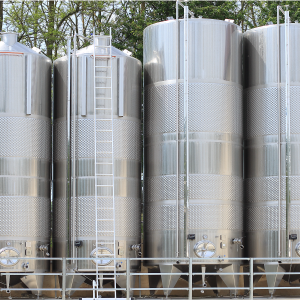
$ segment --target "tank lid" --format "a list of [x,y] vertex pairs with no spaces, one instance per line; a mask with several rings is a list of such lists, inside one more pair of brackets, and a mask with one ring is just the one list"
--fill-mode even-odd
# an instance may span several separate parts
[[1,33],[2,37],[2,41],[6,44],[10,46],[13,46],[17,41],[18,33],[12,32],[3,32]]

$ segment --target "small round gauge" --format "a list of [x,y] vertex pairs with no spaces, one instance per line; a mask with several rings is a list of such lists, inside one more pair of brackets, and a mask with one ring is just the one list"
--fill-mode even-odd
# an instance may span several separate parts
[[202,240],[195,244],[194,248],[194,252],[198,258],[208,258],[212,257],[215,253],[216,252],[216,248],[214,244],[208,240]]
[[94,260],[92,260],[94,264],[96,264],[99,266],[103,266],[108,265],[112,260],[108,258],[111,257],[112,251],[109,249],[105,247],[97,247],[99,248],[95,248],[90,254],[91,259],[92,258],[97,258]]
[[18,250],[12,247],[5,247],[1,249],[0,250],[0,265],[4,266],[5,267],[10,267],[16,265],[19,261],[18,256],[19,258],[19,254],[20,254]]
[[295,251],[298,257],[299,256],[300,258],[300,242],[298,242],[295,247]]

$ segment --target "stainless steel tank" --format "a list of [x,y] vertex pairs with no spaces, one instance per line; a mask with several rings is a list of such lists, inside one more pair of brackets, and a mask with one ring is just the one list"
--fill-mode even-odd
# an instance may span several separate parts
[[[45,257],[49,250],[50,236],[50,178],[51,142],[51,60],[42,54],[27,47],[17,42],[17,34],[12,32],[2,33],[2,40],[0,44],[0,176],[0,273],[15,272],[28,272],[33,274],[22,280],[31,288],[42,288],[43,279],[34,276],[35,272],[44,272],[50,269],[47,261],[21,260],[17,257]],[[5,259],[10,256],[14,259]]]
[[[289,45],[290,109],[290,118],[287,119],[286,102],[286,64],[285,59],[287,43],[284,24],[280,25],[280,45],[278,49],[278,25],[272,25],[255,28],[244,33],[244,54],[245,88],[244,102],[245,112],[245,178],[246,214],[247,222],[246,227],[248,255],[254,257],[296,257],[300,255],[299,248],[300,229],[299,216],[300,211],[299,200],[299,186],[300,180],[299,151],[300,124],[299,111],[300,77],[299,73],[300,57],[298,49],[300,45],[300,25],[289,23]],[[287,209],[286,202],[287,190],[290,198]],[[291,169],[290,175],[287,171],[287,163],[290,163]],[[290,161],[287,150],[290,146],[291,152]],[[296,234],[293,239],[289,239],[289,234]],[[278,154],[278,142],[282,143]],[[281,171],[279,182],[279,160]],[[279,116],[280,118],[280,136],[279,133]],[[287,136],[287,127],[290,131]],[[290,135],[290,141],[286,140]]]
[[[115,256],[117,258],[136,257],[136,250],[130,250],[130,246],[140,244],[141,212],[140,180],[141,176],[141,120],[140,116],[141,102],[141,62],[112,46],[111,68],[106,72],[96,71],[97,78],[102,81],[102,90],[113,88],[113,125],[114,187],[115,207],[114,212],[106,210],[108,215],[115,219],[115,232],[116,244],[113,245],[113,233],[106,229],[98,234],[98,245],[96,245],[95,218],[95,151],[94,118],[94,46],[92,45],[76,52],[71,55],[71,109],[76,104],[75,123],[75,134],[74,130],[74,114],[68,119],[68,57],[62,57],[54,62],[54,213],[54,231],[53,236],[55,256],[64,257],[92,258],[101,253]],[[97,139],[110,140],[111,133],[107,129],[105,121],[96,120]],[[90,271],[96,269],[96,261],[86,261],[82,260],[77,262],[76,268],[81,271]],[[75,149],[76,186],[75,197],[73,191],[74,177],[71,182],[72,198],[68,199],[68,180],[74,169],[73,150]],[[98,262],[99,268],[103,271],[111,271],[115,263],[108,258]],[[100,118],[110,118],[109,112],[110,100],[103,100],[102,107],[99,111]],[[95,48],[97,57],[96,64],[107,63],[107,59],[101,57],[103,48]],[[110,196],[98,202],[99,208],[105,210],[111,200]],[[72,151],[68,153],[68,127],[70,127]],[[106,195],[107,189],[101,186],[98,190],[98,196]],[[122,265],[118,267],[117,271],[124,271],[127,264],[123,261]],[[103,92],[102,97],[110,98],[110,92]],[[68,175],[68,161],[72,164],[71,173]],[[101,177],[111,185],[111,178]],[[97,170],[100,162],[105,163],[105,158],[99,158]],[[111,168],[106,165],[107,174],[111,172]],[[136,268],[137,264],[133,263],[131,268]],[[97,43],[103,43],[95,38]],[[79,242],[75,248],[74,243]]]
[[[145,257],[173,258],[176,264],[176,257],[239,257],[242,253],[240,248],[243,228],[243,189],[242,166],[242,140],[243,136],[242,115],[241,49],[242,37],[241,29],[233,23],[217,20],[196,18],[188,20],[188,88],[189,187],[188,204],[184,200],[184,173],[186,161],[184,157],[185,139],[184,122],[184,20],[179,20],[179,47],[177,56],[176,20],[171,20],[151,25],[144,30],[145,123]],[[176,59],[179,63],[179,99],[177,105],[176,90]],[[166,265],[167,261],[149,261],[149,265]],[[177,200],[178,205],[178,243],[177,241]],[[178,127],[178,159],[177,154],[177,125]],[[177,199],[177,183],[179,187]],[[178,165],[179,177],[176,171]],[[179,115],[177,120],[177,109]]]

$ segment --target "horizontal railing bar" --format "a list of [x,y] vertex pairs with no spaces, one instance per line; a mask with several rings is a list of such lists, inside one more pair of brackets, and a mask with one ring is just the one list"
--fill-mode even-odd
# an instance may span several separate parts
[[27,276],[31,275],[42,276],[53,276],[57,275],[62,276],[62,275],[61,271],[60,273],[42,273],[26,272],[19,272],[21,273],[17,272],[14,273],[10,272],[0,272],[0,275],[3,276],[7,274],[12,275],[18,275]]
[[[48,258],[42,257],[3,257],[0,259],[10,259],[25,260],[56,260],[61,261],[64,259],[62,258],[58,258],[46,257]],[[72,259],[73,261],[73,258]]]
[[[93,273],[77,273],[79,272],[71,273],[66,273],[67,276],[79,275],[83,276],[88,275],[92,276],[97,274],[96,271]],[[102,275],[109,276],[115,274],[110,271],[106,272],[108,273],[99,273],[98,271],[98,275]],[[120,275],[122,276],[126,276],[127,275],[125,271],[121,273],[117,273],[116,271],[116,275],[120,276]],[[108,279],[104,277],[103,280]],[[129,274],[132,275],[132,273]]]
[[78,290],[85,291],[90,291],[97,290],[99,292],[107,292],[122,291],[126,291],[126,288],[118,288],[114,289],[110,288],[104,289],[106,288],[101,289],[99,288],[95,289],[91,288],[66,288],[66,291],[74,291]]
[[253,290],[270,290],[277,289],[275,290],[279,289],[277,290],[292,289],[300,289],[300,286],[294,286],[292,287],[253,287]]
[[194,275],[201,275],[205,274],[206,275],[249,275],[252,273],[248,272],[241,273],[237,272],[230,273],[226,272],[228,273],[218,272],[220,273],[191,273]]
[[259,260],[273,260],[277,262],[280,261],[282,264],[284,260],[295,260],[300,261],[300,258],[295,257],[291,258],[287,257],[285,258],[252,258],[254,261]]
[[162,291],[167,290],[165,291],[172,290],[184,290],[188,291],[190,289],[186,288],[130,288],[131,291],[141,291],[146,290],[150,291],[153,290]]
[[[245,261],[250,261],[250,258],[204,258],[206,259],[200,258],[191,258],[193,262],[194,261],[210,261],[212,260],[220,262],[225,261],[232,261],[230,260],[236,261],[240,261],[238,260]],[[145,260],[150,261],[148,260],[164,261],[162,260],[171,261],[186,261],[188,262],[190,258],[129,258],[129,260]]]
[[[95,260],[95,258],[64,258],[68,261],[73,260],[79,260],[77,261],[86,260]],[[109,258],[109,260],[125,261],[126,261],[126,258]],[[103,242],[100,242],[104,244],[105,244],[104,240]]]
[[300,275],[300,272],[254,272],[253,275]]
[[[183,273],[129,273],[132,275],[189,275],[189,273],[187,271],[186,273],[182,272]],[[237,272],[233,273],[204,273],[206,275],[250,275],[250,273],[240,273]],[[195,275],[203,275],[203,273],[196,273],[192,273],[193,277]],[[294,272],[293,274],[295,274]]]
[[62,289],[60,288],[39,288],[41,289],[37,288],[26,288],[28,289],[24,288],[2,288],[0,289],[1,293],[3,291],[8,291],[6,290],[13,291],[62,291]]
[[250,288],[246,287],[245,288],[241,287],[202,287],[204,288],[200,287],[198,288],[192,288],[192,290],[234,290],[232,289],[237,290],[250,290]]

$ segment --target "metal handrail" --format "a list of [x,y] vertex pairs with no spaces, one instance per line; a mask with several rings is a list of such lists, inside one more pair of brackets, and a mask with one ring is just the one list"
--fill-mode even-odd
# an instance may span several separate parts
[[[171,275],[166,272],[162,273],[154,272],[156,273],[137,272],[130,268],[132,261],[147,261],[151,260],[164,261],[174,261],[174,258],[109,258],[113,261],[126,261],[126,271],[118,273],[118,276],[126,276],[126,288],[117,288],[116,286],[107,288],[99,288],[97,292],[126,292],[126,299],[131,299],[130,292],[155,291],[183,291],[188,292],[188,299],[192,300],[194,291],[209,291],[216,290],[228,291],[232,290],[241,291],[245,291],[245,295],[242,297],[252,300],[254,291],[273,290],[300,290],[300,286],[275,286],[270,287],[266,286],[258,287],[253,287],[253,277],[256,275],[299,275],[300,278],[300,272],[254,272],[254,264],[263,261],[274,261],[282,263],[300,263],[300,258],[244,258],[225,258],[226,261],[218,261],[218,264],[228,264],[228,261],[243,261],[250,267],[249,272],[227,272],[221,273],[223,275],[238,275],[249,276],[249,287],[233,287],[227,286],[223,287],[203,286],[193,286],[192,280],[193,276],[202,275],[202,272],[193,272],[192,267],[195,262],[201,263],[210,262],[213,260],[219,260],[219,258],[179,258],[183,262],[187,262],[189,267],[188,272],[176,273],[172,273],[172,275],[183,275],[188,276],[188,286],[170,288],[172,287],[140,287],[130,286],[130,280],[132,276],[144,276]],[[0,288],[0,292],[9,290],[10,291],[56,291],[61,292],[62,300],[66,300],[66,293],[73,291],[85,291],[90,292],[96,289],[93,287],[67,287],[66,284],[68,276],[80,275],[84,276],[97,274],[92,269],[88,272],[66,272],[67,261],[86,260],[86,261],[95,260],[95,258],[42,258],[28,257],[22,258],[18,257],[19,260],[32,260],[41,261],[45,260],[62,261],[63,268],[61,272],[42,273],[26,272],[0,272],[0,276],[6,274],[24,276],[34,275],[39,276],[52,276],[57,275],[62,276],[62,287],[60,288],[18,288]],[[218,276],[220,273],[208,272],[204,275],[214,276]],[[104,271],[103,275],[107,274]],[[11,257],[15,259],[17,257]]]

